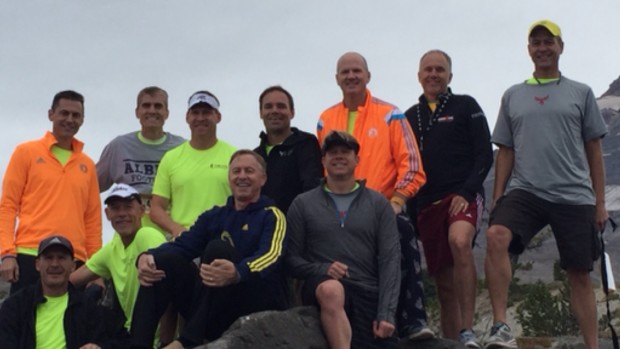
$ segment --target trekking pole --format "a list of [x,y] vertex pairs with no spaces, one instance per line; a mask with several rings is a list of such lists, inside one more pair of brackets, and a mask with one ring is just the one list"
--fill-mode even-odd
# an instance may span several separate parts
[[[613,345],[614,349],[620,349],[617,335],[615,330],[611,322],[611,316],[609,294],[609,286],[608,282],[609,278],[613,278],[613,275],[608,276],[607,271],[607,261],[605,249],[605,241],[603,235],[605,228],[605,227],[600,231],[601,237],[601,273],[603,289],[606,296],[607,321],[607,325],[611,332]],[[616,230],[617,225],[613,219],[609,218],[610,223],[612,232]]]

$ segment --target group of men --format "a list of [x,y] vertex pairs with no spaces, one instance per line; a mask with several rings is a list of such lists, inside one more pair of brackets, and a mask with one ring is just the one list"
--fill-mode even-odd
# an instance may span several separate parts
[[[217,125],[221,120],[219,99],[209,91],[198,91],[189,98],[186,119],[191,132],[189,141],[162,130],[169,113],[167,92],[155,86],[139,91],[135,113],[142,130],[117,137],[105,147],[96,166],[82,151],[83,144],[74,137],[84,120],[84,97],[73,91],[58,92],[48,113],[53,128],[42,139],[17,146],[4,175],[0,214],[0,276],[11,284],[11,296],[0,308],[0,347],[5,348],[61,347],[90,349],[111,347],[152,348],[158,327],[164,348],[192,347],[218,338],[237,317],[258,311],[287,309],[291,301],[289,276],[304,281],[299,290],[303,304],[318,306],[325,336],[331,348],[394,348],[395,337],[422,340],[435,337],[426,320],[416,233],[423,244],[428,273],[438,285],[441,333],[471,348],[517,348],[505,317],[511,273],[509,253],[521,253],[535,234],[549,223],[557,240],[561,267],[567,271],[573,311],[588,349],[598,348],[596,306],[589,273],[600,253],[597,234],[606,221],[601,140],[607,132],[590,87],[561,76],[558,62],[564,45],[558,24],[542,19],[528,29],[528,49],[535,68],[531,78],[508,89],[503,96],[497,123],[491,136],[484,112],[472,97],[451,93],[452,63],[449,54],[431,49],[420,58],[418,76],[423,92],[418,102],[404,113],[391,104],[372,96],[367,87],[371,76],[365,57],[355,52],[344,53],[337,62],[335,78],[344,99],[322,112],[315,136],[290,126],[296,110],[290,92],[279,86],[268,87],[259,97],[259,111],[265,127],[256,150],[239,150],[217,138]],[[493,162],[492,142],[498,146],[485,271],[495,322],[483,344],[473,329],[477,278],[472,249],[484,208],[483,182]],[[82,288],[101,277],[111,280],[123,317],[122,328],[111,335],[110,327],[100,323],[92,297],[79,296]],[[101,209],[98,193],[107,191],[105,214],[115,230],[113,240],[101,248]],[[185,320],[175,339],[177,311]]]

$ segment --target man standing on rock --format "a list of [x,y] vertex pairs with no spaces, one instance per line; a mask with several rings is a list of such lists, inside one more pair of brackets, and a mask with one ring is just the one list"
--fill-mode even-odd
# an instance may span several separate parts
[[68,90],[57,93],[48,112],[48,117],[52,124],[52,131],[45,134],[43,138],[18,145],[11,157],[4,176],[0,204],[0,277],[11,284],[11,294],[26,286],[36,284],[39,274],[35,268],[35,259],[37,255],[37,246],[42,239],[53,234],[60,234],[72,242],[77,262],[81,264],[101,247],[101,208],[95,164],[83,151],[84,143],[74,138],[84,122],[84,96],[74,91]]
[[564,44],[559,26],[547,19],[533,23],[528,32],[528,50],[535,69],[532,77],[508,89],[504,94],[492,140],[499,148],[496,163],[493,199],[495,206],[491,214],[487,238],[487,252],[485,268],[495,323],[487,340],[485,348],[516,348],[515,340],[506,322],[506,311],[511,272],[509,253],[521,253],[537,232],[548,223],[553,230],[560,256],[560,266],[566,271],[571,291],[571,306],[588,349],[598,349],[597,310],[589,273],[600,254],[598,230],[603,229],[608,216],[605,206],[605,181],[601,142],[607,130],[590,87],[560,75],[559,60]]
[[137,105],[135,109],[135,114],[141,125],[141,130],[121,135],[113,139],[104,149],[96,165],[100,190],[102,192],[106,191],[115,183],[121,183],[129,185],[138,191],[142,197],[141,201],[145,206],[145,213],[142,219],[142,225],[156,227],[149,218],[151,195],[153,184],[160,161],[165,152],[186,141],[181,137],[164,131],[163,127],[169,115],[168,104],[168,95],[166,91],[156,86],[150,86],[141,90],[137,97]]
[[221,120],[222,116],[219,110],[220,104],[215,95],[208,91],[198,91],[191,95],[188,101],[188,109],[186,113],[186,120],[191,131],[190,140],[168,151],[163,157],[158,168],[153,186],[150,217],[152,221],[164,230],[170,237],[174,238],[191,226],[202,212],[218,205],[224,205],[230,193],[227,177],[228,164],[231,155],[236,148],[217,137],[217,126]]
[[290,93],[280,86],[271,86],[264,90],[259,97],[260,116],[265,126],[265,131],[260,134],[261,144],[254,150],[264,158],[267,164],[267,181],[261,192],[273,199],[280,210],[286,213],[293,199],[299,194],[318,186],[323,175],[320,146],[315,136],[290,126],[295,113],[293,99]]
[[287,216],[291,239],[286,261],[294,277],[305,281],[302,296],[304,304],[319,305],[321,323],[331,349],[368,348],[388,348],[392,344],[387,340],[394,332],[400,280],[400,249],[396,218],[387,200],[379,193],[366,187],[365,181],[355,179],[354,174],[359,158],[360,146],[353,136],[345,132],[333,131],[326,136],[322,148],[323,162],[327,175],[322,185],[308,192],[301,194],[293,201]]
[[453,94],[448,86],[452,78],[451,59],[444,51],[432,50],[422,56],[417,77],[424,91],[418,103],[405,112],[417,139],[428,180],[416,196],[415,200],[418,228],[423,245],[429,274],[436,282],[441,311],[441,327],[445,337],[458,340],[468,347],[480,348],[473,328],[477,279],[472,246],[481,219],[483,207],[483,182],[491,166],[493,159],[489,130],[484,113],[476,101],[470,96]]

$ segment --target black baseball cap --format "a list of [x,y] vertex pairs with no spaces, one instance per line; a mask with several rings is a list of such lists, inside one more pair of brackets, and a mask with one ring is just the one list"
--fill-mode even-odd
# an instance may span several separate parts
[[331,131],[326,137],[323,142],[322,149],[322,154],[324,155],[331,148],[335,146],[343,146],[352,150],[357,154],[359,153],[360,146],[356,139],[348,133],[343,131]]
[[37,257],[41,256],[47,249],[53,246],[60,246],[65,248],[70,254],[73,259],[74,251],[72,245],[70,241],[64,237],[59,235],[52,235],[42,240],[39,245],[38,250]]

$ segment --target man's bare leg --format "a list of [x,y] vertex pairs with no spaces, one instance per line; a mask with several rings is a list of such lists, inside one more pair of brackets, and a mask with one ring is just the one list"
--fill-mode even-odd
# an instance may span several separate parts
[[165,345],[172,342],[176,338],[177,330],[177,324],[178,314],[175,307],[171,303],[162,316],[160,320],[160,342]]
[[315,292],[318,301],[320,306],[320,313],[321,323],[328,342],[331,349],[350,349],[351,345],[351,329],[349,321],[344,309],[345,297],[345,293],[344,288],[340,282],[335,280],[328,280],[319,284]]
[[598,329],[596,301],[591,281],[589,272],[580,272],[567,270],[568,281],[571,289],[571,308],[577,320],[587,349],[598,349]]
[[485,261],[485,271],[487,282],[487,286],[493,311],[494,322],[506,322],[506,313],[508,294],[508,290],[512,276],[511,266],[509,256],[508,249],[512,236],[510,230],[504,226],[498,225],[492,225],[487,231],[487,249]]
[[460,327],[458,331],[465,329],[472,329],[475,309],[475,303],[477,280],[477,276],[472,247],[472,243],[475,235],[475,227],[467,221],[458,221],[449,226],[449,242],[454,262],[453,271],[453,283],[458,286],[455,290],[459,304],[460,312]]
[[458,297],[458,293],[455,289],[454,279],[453,277],[454,273],[453,268],[449,267],[450,268],[443,268],[434,278],[437,286],[438,298],[440,305],[440,318],[443,337],[456,340],[458,339],[458,335],[461,328],[461,312]]

